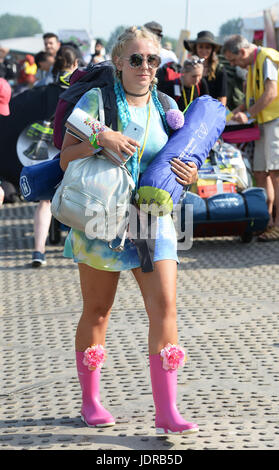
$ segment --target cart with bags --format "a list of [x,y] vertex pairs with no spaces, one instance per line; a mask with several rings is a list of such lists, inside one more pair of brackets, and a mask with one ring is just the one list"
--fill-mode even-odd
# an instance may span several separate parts
[[243,142],[245,138],[250,143],[255,136],[253,132],[245,130],[245,135],[238,132],[239,128],[231,132],[231,137],[234,143],[225,142],[226,132],[221,140],[217,141],[206,160],[200,169],[198,182],[191,187],[182,200],[181,223],[182,234],[185,229],[185,211],[184,205],[193,205],[193,237],[239,236],[243,242],[250,242],[254,235],[264,232],[269,220],[265,189],[253,186],[253,180],[249,158],[234,144]]

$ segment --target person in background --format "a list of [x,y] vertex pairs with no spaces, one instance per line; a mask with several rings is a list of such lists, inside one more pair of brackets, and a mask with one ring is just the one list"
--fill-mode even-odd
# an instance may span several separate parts
[[68,45],[62,45],[57,53],[54,65],[53,64],[52,72],[54,79],[55,83],[61,83],[67,86],[69,85],[69,79],[72,73],[78,68],[79,62],[78,52],[75,47]]
[[[45,48],[44,52],[50,55],[53,59],[53,63],[55,59],[57,53],[61,46],[61,42],[59,40],[58,36],[54,33],[49,32],[43,35],[43,40]],[[39,68],[38,69],[36,77],[37,79],[37,85],[35,86],[40,86],[46,84],[52,83],[53,80],[52,71],[53,64],[49,68],[46,63],[45,65],[48,69],[47,71],[44,66]],[[51,61],[47,58],[47,62]],[[37,53],[41,55],[41,52]]]
[[44,45],[45,47],[45,51],[49,53],[54,57],[55,57],[57,53],[61,46],[61,42],[59,40],[58,36],[54,33],[45,33],[43,36]]
[[198,33],[196,40],[192,41],[184,40],[184,47],[193,54],[197,55],[199,58],[204,59],[204,70],[203,75],[207,82],[209,91],[209,95],[218,100],[226,107],[227,101],[227,77],[226,70],[220,66],[218,59],[217,54],[220,49],[220,45],[216,41],[213,34],[209,31],[202,31]]
[[[160,54],[161,62],[160,67],[164,66],[166,63],[173,62],[178,63],[178,59],[174,52],[172,50],[162,47],[161,48]],[[143,26],[145,27],[158,37],[158,38],[161,43],[163,36],[163,30],[162,26],[158,23],[154,21],[152,21],[147,23]]]
[[30,54],[26,54],[25,58],[20,62],[19,67],[20,65],[17,81],[18,85],[17,90],[17,92],[21,92],[25,90],[27,88],[29,88],[33,86],[36,80],[37,67],[34,56]]
[[208,88],[206,80],[203,77],[203,59],[201,59],[197,56],[192,56],[191,59],[186,59],[183,65],[181,77],[170,81],[159,81],[158,85],[158,89],[175,99],[178,105],[179,109],[183,112],[192,101],[198,97],[203,95],[208,94]]
[[52,70],[55,60],[55,58],[50,52],[42,51],[35,55],[35,60],[38,70],[43,72],[43,78],[42,78],[36,82],[35,82],[34,86],[43,86],[53,82],[54,80],[52,72]]
[[[32,255],[32,267],[37,268],[46,265],[45,250],[46,243],[52,216],[50,207],[51,207],[50,201],[40,201],[36,209],[34,219],[34,251]],[[54,82],[65,88],[69,86],[69,79],[74,70],[78,67],[78,58],[76,50],[70,46],[62,46],[57,53],[52,71],[54,79]]]
[[[10,102],[12,90],[9,84],[5,79],[1,77],[0,80],[0,115],[7,116],[10,114],[9,102]],[[2,205],[4,201],[5,193],[2,185],[1,184],[1,177],[0,179],[0,206]]]
[[164,48],[169,51],[173,50],[172,49],[172,45],[170,41],[166,41],[165,43],[164,41]]
[[9,53],[9,49],[1,47],[0,48],[0,77],[4,78],[8,81],[12,81],[16,78],[17,72],[17,66],[16,62],[13,58]]
[[[265,188],[267,195],[267,201],[270,218],[269,225],[265,232],[258,237],[258,241],[273,241],[279,239],[279,80],[278,76],[279,52],[273,48],[259,47],[249,42],[245,37],[238,35],[233,35],[226,40],[223,47],[223,53],[232,66],[239,66],[244,69],[248,68],[248,74],[245,95],[245,102],[233,110],[234,120],[242,124],[246,123],[251,118],[255,119],[259,125],[261,135],[259,140],[255,141],[253,164],[253,170],[257,186]],[[273,217],[273,210],[275,206],[275,217]]]
[[105,58],[103,54],[104,47],[102,41],[99,39],[97,39],[95,45],[95,50],[94,54],[92,54],[90,63],[91,62],[93,64],[101,62],[105,60]]
[[237,107],[242,104],[245,98],[245,86],[247,75],[247,70],[241,68],[237,66],[231,66],[228,60],[221,54],[218,55],[219,64],[225,68],[227,76],[227,108],[231,111]]

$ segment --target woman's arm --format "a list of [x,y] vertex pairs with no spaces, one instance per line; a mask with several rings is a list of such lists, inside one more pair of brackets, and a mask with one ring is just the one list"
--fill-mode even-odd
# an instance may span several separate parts
[[197,167],[195,163],[190,161],[186,163],[183,162],[177,158],[173,158],[171,162],[171,168],[174,173],[178,176],[176,179],[179,183],[183,185],[183,186],[190,185],[198,181],[198,171]]
[[66,132],[64,138],[60,155],[60,165],[63,171],[65,171],[69,163],[74,160],[81,158],[86,158],[84,157],[92,156],[94,150],[89,141],[81,141],[73,136]]
[[[114,152],[124,161],[127,159],[123,156],[123,152],[131,157],[135,152],[137,147],[141,147],[139,143],[133,139],[123,135],[121,132],[109,130],[109,131],[100,132],[98,136],[101,147]],[[65,171],[70,161],[94,155],[94,149],[90,143],[89,140],[82,142],[68,133],[66,133],[64,139],[60,155],[60,165],[63,171]]]
[[221,97],[218,97],[218,101],[220,101],[223,106],[226,106],[227,102],[227,97],[225,96]]
[[217,70],[216,78],[217,92],[217,98],[225,107],[227,103],[228,88],[227,73],[225,69],[223,68],[218,67]]

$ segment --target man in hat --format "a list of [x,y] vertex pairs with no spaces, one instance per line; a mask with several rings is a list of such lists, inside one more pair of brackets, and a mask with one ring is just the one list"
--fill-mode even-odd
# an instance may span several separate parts
[[104,46],[101,40],[100,39],[96,39],[95,46],[95,50],[94,54],[91,55],[91,60],[89,61],[93,64],[105,61],[104,50]]
[[[173,62],[178,63],[178,59],[174,52],[171,50],[166,49],[162,47],[161,48],[160,54],[161,60],[161,65],[160,63],[161,68],[164,64],[171,62]],[[152,21],[145,24],[144,23],[144,27],[148,29],[156,35],[159,39],[161,42],[163,35],[163,31],[162,26],[158,23],[154,21]]]
[[[237,65],[245,69],[248,67],[248,75],[247,80],[245,102],[234,110],[234,120],[240,123],[246,123],[251,118],[255,119],[259,124],[261,135],[260,140],[255,141],[253,168],[257,185],[266,189],[267,193],[270,220],[268,229],[259,237],[259,241],[271,241],[279,239],[279,78],[278,74],[279,56],[279,52],[275,49],[263,47],[258,47],[254,44],[250,43],[246,38],[240,35],[233,35],[226,40],[223,47],[223,53],[231,65]],[[276,209],[276,214],[273,220],[273,208],[274,204]]]

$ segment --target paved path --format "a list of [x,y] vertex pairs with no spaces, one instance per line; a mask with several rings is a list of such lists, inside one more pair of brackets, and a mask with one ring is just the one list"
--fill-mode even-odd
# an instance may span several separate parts
[[179,409],[186,418],[199,423],[200,433],[196,436],[156,437],[154,427],[154,413],[148,369],[147,338],[148,323],[139,290],[130,273],[121,274],[119,289],[111,317],[107,340],[108,359],[103,370],[103,401],[116,418],[117,424],[112,428],[94,430],[86,427],[79,419],[80,391],[75,369],[73,337],[81,309],[81,302],[77,267],[69,260],[62,258],[62,245],[48,245],[47,250],[47,266],[41,269],[32,269],[30,264],[33,242],[32,228],[34,204],[5,205],[0,212],[0,314],[1,320],[0,343],[0,450],[72,449],[77,450],[122,450],[253,449],[279,449],[279,242],[242,244],[235,238],[196,240],[191,250],[180,253],[177,302],[179,318],[180,344],[185,346],[189,359],[179,375]]

